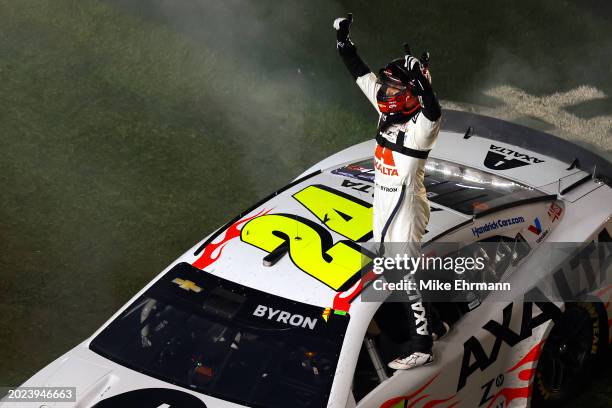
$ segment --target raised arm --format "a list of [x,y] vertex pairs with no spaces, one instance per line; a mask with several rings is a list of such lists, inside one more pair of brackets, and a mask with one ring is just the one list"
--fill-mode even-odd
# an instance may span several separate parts
[[352,21],[352,14],[348,13],[347,17],[340,17],[335,20],[333,25],[336,30],[337,40],[337,48],[342,59],[349,72],[360,88],[378,112],[376,96],[379,86],[376,76],[359,56],[356,47],[349,37],[350,28]]
[[[431,77],[427,70],[427,66],[423,67],[423,63],[410,55],[406,55],[405,60],[405,65],[414,84],[414,93],[419,96],[421,101],[423,115],[432,122],[436,122],[441,116],[441,107],[431,85]],[[420,59],[425,61],[425,55]]]

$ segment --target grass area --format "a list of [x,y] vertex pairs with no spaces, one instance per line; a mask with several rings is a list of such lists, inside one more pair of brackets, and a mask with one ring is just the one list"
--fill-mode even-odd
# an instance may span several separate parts
[[[432,51],[435,88],[444,99],[493,103],[478,92],[490,85],[509,83],[535,93],[550,93],[588,83],[612,94],[612,29],[605,19],[571,2],[548,0],[499,5],[493,2],[436,0],[421,6],[393,0],[382,6],[369,2],[207,2],[150,0],[146,5],[136,0],[21,0],[0,2],[0,294],[0,385],[16,385],[90,334],[124,302],[174,258],[228,218],[286,182],[319,159],[373,135],[374,112],[350,80],[336,54],[331,21],[348,10],[355,13],[354,39],[373,69],[400,54],[402,41],[409,40],[417,51],[426,46]],[[581,112],[586,116],[612,110],[607,102]],[[609,376],[599,387],[612,394]]]
[[[318,158],[364,138],[366,121],[355,113],[330,104],[327,110],[302,95],[298,98],[281,81],[263,79],[261,74],[233,62],[213,50],[195,49],[192,44],[168,28],[120,13],[107,4],[88,0],[63,1],[24,1],[17,4],[0,3],[0,73],[1,149],[0,172],[1,203],[0,224],[1,309],[5,317],[0,323],[0,384],[16,384],[88,335],[166,264],[224,221],[289,180]],[[316,123],[305,123],[305,117],[319,117]],[[315,144],[324,130],[325,139]]]

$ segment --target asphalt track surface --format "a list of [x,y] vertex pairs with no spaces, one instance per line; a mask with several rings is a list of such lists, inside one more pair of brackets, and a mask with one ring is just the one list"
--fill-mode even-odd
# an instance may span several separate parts
[[[434,86],[447,107],[459,107],[515,121],[565,137],[607,155],[612,151],[610,128],[612,113],[612,10],[609,2],[523,1],[503,5],[477,1],[433,1],[424,6],[392,1],[382,6],[369,2],[243,2],[96,0],[27,0],[0,2],[0,277],[0,386],[18,384],[88,336],[139,289],[182,252],[244,208],[284,184],[319,159],[371,136],[375,115],[347,75],[335,51],[331,20],[351,10],[355,16],[353,39],[373,69],[399,55],[406,39],[419,51],[426,47],[431,51]],[[583,399],[584,406],[599,407],[610,406],[612,374],[608,371],[599,374]]]

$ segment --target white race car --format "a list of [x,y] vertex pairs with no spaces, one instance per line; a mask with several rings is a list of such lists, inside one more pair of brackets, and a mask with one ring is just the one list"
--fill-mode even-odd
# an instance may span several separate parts
[[[135,296],[88,339],[27,380],[23,387],[76,387],[76,402],[45,402],[46,407],[276,407],[392,408],[409,407],[499,407],[557,403],[576,392],[610,342],[612,287],[608,273],[612,259],[609,244],[612,231],[612,165],[603,158],[559,138],[499,120],[446,110],[441,133],[427,164],[426,185],[433,210],[424,242],[496,243],[496,252],[489,255],[498,281],[511,283],[518,289],[515,299],[496,291],[471,303],[447,303],[433,306],[454,317],[452,332],[434,344],[435,363],[407,371],[388,372],[385,363],[396,356],[397,344],[384,340],[384,331],[374,339],[369,327],[382,302],[362,302],[361,295],[370,282],[360,247],[372,238],[373,141],[362,142],[322,161],[287,186],[239,215],[180,257]],[[551,242],[576,242],[596,253],[597,266],[583,252],[569,254],[551,273],[559,291],[580,288],[582,302],[565,302],[557,300],[524,301],[535,284],[533,270]],[[16,403],[14,407],[42,406]]]

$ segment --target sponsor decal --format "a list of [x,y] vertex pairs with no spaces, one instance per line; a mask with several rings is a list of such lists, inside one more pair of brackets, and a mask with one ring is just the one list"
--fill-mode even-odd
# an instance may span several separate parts
[[537,216],[534,220],[534,223],[528,226],[529,231],[537,236],[536,243],[539,243],[543,241],[550,232],[550,229],[546,229],[544,232],[542,228],[541,222]]
[[393,153],[390,149],[382,147],[377,144],[375,152],[375,168],[381,173],[385,175],[398,176],[398,172],[395,166],[394,158],[393,157]]
[[551,230],[547,229],[536,239],[536,243],[540,243],[546,238],[550,231]]
[[[531,381],[534,377],[536,371],[533,366],[538,359],[545,341],[541,341],[534,346],[519,362],[505,372],[506,376],[511,377],[516,377],[512,383],[518,383],[523,382],[522,386],[514,388],[508,387],[501,388],[504,382],[504,374],[500,374],[494,379],[492,379],[480,388],[484,390],[479,407],[488,402],[487,408],[495,407],[506,406],[513,400],[521,398],[528,398],[530,394],[530,385]],[[494,392],[495,388],[498,391]]]
[[563,210],[560,206],[553,202],[550,206],[548,210],[548,215],[550,219],[553,223],[558,219],[561,217]]
[[193,291],[196,293],[200,293],[203,289],[193,282],[189,280],[184,280],[180,278],[175,278],[172,282],[178,285],[178,287],[184,290],[189,291]]
[[539,218],[536,217],[534,220],[534,224],[530,225],[529,224],[528,230],[534,234],[539,236],[542,232],[541,222],[540,222]]
[[227,228],[222,238],[219,242],[211,243],[206,246],[202,254],[192,265],[199,269],[203,269],[209,266],[219,259],[226,245],[232,240],[240,236],[242,225],[251,220],[262,215],[268,214],[270,210],[262,209],[260,212],[250,217],[239,220]]
[[515,217],[504,219],[500,219],[489,222],[481,226],[474,227],[471,229],[474,236],[478,237],[482,234],[488,232],[496,230],[499,228],[503,228],[508,227],[512,225],[524,223],[525,219],[521,216]]
[[322,314],[322,318],[323,318],[325,322],[328,322],[329,317],[332,313],[332,311],[334,315],[339,315],[343,316],[347,315],[347,312],[342,310],[333,310],[332,308],[326,307],[328,308],[325,308]]
[[377,183],[376,182],[376,187],[380,190],[386,192],[397,192],[399,188],[400,187],[389,187],[381,185]]
[[341,186],[347,188],[348,188],[364,193],[371,193],[372,191],[372,185],[368,183],[358,182],[354,182],[348,179],[344,179],[342,182]]
[[[554,282],[559,294],[562,299],[584,300],[589,293],[596,290],[599,287],[609,282],[608,273],[612,264],[612,252],[609,245],[598,245],[595,243],[611,243],[612,239],[606,228],[600,231],[596,240],[591,241],[565,262],[553,273]],[[577,274],[582,276],[577,280],[578,284],[573,284],[576,280]],[[573,277],[569,280],[567,276]]]
[[429,335],[427,320],[425,313],[425,308],[421,301],[411,304],[411,307],[414,313],[413,313],[415,320],[415,325],[417,334],[426,336]]
[[298,314],[293,314],[289,312],[278,309],[274,309],[271,307],[259,304],[252,314],[253,316],[265,318],[269,320],[298,327],[307,328],[314,331],[318,319]]
[[[562,313],[559,307],[551,302],[522,302],[523,308],[520,329],[517,333],[510,326],[515,302],[507,305],[503,310],[501,323],[495,320],[488,321],[482,328],[494,336],[494,343],[490,354],[488,356],[479,340],[475,336],[471,336],[464,344],[464,351],[457,388],[458,392],[465,386],[470,376],[477,370],[484,371],[498,359],[502,344],[513,347],[531,336],[534,329],[550,320],[557,321]],[[535,295],[545,298],[539,289],[535,288],[529,293],[524,298]],[[534,303],[541,312],[534,316],[533,309]]]
[[328,308],[325,308],[322,314],[322,316],[325,322],[327,322],[331,313],[331,308],[327,307]]
[[544,163],[544,160],[513,150],[491,144],[483,164],[488,168],[495,170],[507,170],[532,164]]
[[364,181],[369,182],[374,182],[374,173],[373,162],[369,160],[366,160],[361,162],[352,164],[334,170],[330,173]]
[[372,168],[370,168],[363,166],[359,164],[350,164],[345,167],[345,169],[350,170],[364,172],[372,172]]
[[113,396],[97,403],[91,408],[132,408],[136,407],[141,408],[206,408],[205,403],[195,396],[191,394],[179,390],[164,388],[146,388],[131,391]]

